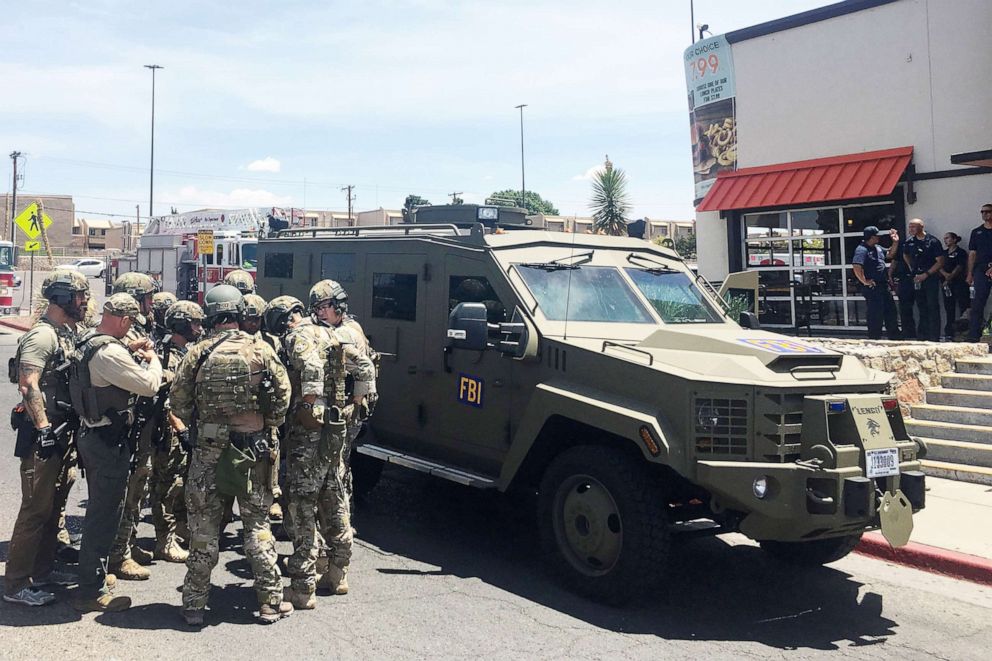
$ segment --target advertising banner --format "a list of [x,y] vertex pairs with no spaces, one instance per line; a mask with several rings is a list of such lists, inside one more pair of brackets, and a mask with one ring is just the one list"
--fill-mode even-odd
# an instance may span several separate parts
[[731,46],[723,35],[698,41],[687,49],[684,54],[691,133],[695,189],[694,200],[696,205],[703,199],[721,170],[736,170],[737,156],[737,144],[735,110],[735,82]]

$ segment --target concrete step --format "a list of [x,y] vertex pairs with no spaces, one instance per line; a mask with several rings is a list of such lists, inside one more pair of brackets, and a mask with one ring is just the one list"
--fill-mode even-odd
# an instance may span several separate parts
[[980,443],[992,444],[992,428],[982,425],[975,425],[928,421],[929,420],[917,420],[908,417],[905,421],[907,431],[910,435],[931,438]]
[[968,482],[992,486],[992,468],[970,466],[961,464],[926,459],[921,462],[924,472],[930,476],[944,478],[964,482]]
[[941,375],[941,385],[945,388],[961,389],[983,391],[992,391],[992,375],[976,374],[969,374],[947,373]]
[[954,406],[926,404],[913,404],[912,409],[912,419],[960,424],[988,426],[992,434],[992,409],[985,408]]
[[926,460],[966,465],[970,467],[983,467],[992,469],[992,444],[974,443],[931,438],[920,438],[927,446]]
[[992,392],[945,388],[935,388],[925,391],[926,404],[992,409]]
[[992,358],[968,358],[957,360],[955,366],[955,372],[961,374],[975,374],[992,375]]

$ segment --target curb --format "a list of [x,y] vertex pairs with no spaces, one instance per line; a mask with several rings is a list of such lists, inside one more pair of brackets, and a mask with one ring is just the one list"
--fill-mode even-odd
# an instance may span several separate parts
[[21,332],[25,332],[30,329],[31,325],[30,317],[27,316],[22,318],[26,320],[27,325],[19,325],[14,319],[21,319],[19,317],[9,318],[11,317],[4,318],[0,318],[0,326],[4,326]]
[[854,552],[863,555],[893,562],[899,564],[980,584],[992,586],[992,560],[959,552],[912,542],[901,548],[893,548],[880,533],[866,533]]

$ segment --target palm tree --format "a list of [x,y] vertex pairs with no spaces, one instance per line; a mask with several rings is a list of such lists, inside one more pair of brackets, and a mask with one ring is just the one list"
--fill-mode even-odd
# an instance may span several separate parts
[[630,205],[626,189],[627,179],[623,170],[615,169],[607,156],[603,169],[596,174],[592,184],[593,192],[590,207],[593,211],[593,229],[600,233],[611,235],[621,236],[626,234],[627,221],[626,216],[630,209]]

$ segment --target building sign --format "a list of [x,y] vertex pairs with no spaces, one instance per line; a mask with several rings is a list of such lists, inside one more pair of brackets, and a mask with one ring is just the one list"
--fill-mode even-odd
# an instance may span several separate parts
[[736,169],[737,157],[737,145],[735,107],[735,79],[730,45],[724,36],[717,36],[696,42],[685,51],[684,57],[690,118],[695,188],[694,198],[697,204],[707,194],[719,171]]

